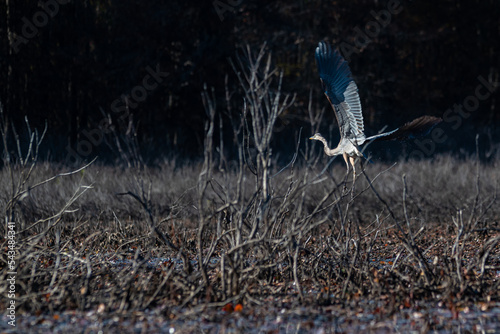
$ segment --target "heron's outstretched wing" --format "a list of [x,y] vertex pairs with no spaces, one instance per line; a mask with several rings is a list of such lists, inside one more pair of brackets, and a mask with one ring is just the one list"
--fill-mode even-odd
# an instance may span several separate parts
[[343,58],[338,51],[334,50],[324,42],[320,42],[315,53],[318,69],[324,91],[335,112],[340,129],[341,137],[350,140],[356,144],[361,144],[365,141],[364,128],[361,105],[357,87],[352,77],[348,64]]
[[376,135],[366,138],[367,141],[372,140],[389,140],[396,139],[400,140],[405,139],[410,139],[426,135],[431,131],[433,127],[442,121],[442,119],[437,117],[429,116],[423,116],[405,124],[399,128],[392,131]]

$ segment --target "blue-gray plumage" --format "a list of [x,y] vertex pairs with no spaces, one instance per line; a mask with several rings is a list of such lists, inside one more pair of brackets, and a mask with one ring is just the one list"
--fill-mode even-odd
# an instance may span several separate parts
[[361,105],[357,86],[353,79],[348,64],[343,58],[338,51],[334,50],[324,42],[320,42],[316,50],[315,55],[321,82],[325,94],[333,108],[338,122],[341,138],[337,147],[333,149],[329,148],[325,139],[319,132],[309,139],[322,141],[324,147],[325,153],[330,156],[342,155],[347,165],[347,172],[349,172],[349,163],[352,165],[354,173],[353,177],[356,177],[355,165],[359,158],[363,156],[358,147],[367,141],[411,138],[428,133],[442,119],[431,116],[423,116],[403,125],[402,127],[388,132],[379,134],[366,138],[364,131],[364,126]]

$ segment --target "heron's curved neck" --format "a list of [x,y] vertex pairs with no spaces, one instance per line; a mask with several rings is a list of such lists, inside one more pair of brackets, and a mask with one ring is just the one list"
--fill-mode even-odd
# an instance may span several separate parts
[[341,154],[339,147],[333,148],[335,149],[330,149],[328,146],[326,139],[325,139],[321,137],[321,138],[318,139],[323,143],[324,147],[324,151],[326,155],[331,156],[335,156]]

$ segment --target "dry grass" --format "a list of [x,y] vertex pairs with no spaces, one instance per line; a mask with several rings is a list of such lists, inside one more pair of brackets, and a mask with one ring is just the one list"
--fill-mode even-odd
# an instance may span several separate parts
[[[201,165],[186,165],[178,168],[172,163],[167,161],[155,167],[145,167],[141,170],[124,169],[119,167],[92,165],[80,174],[55,181],[29,191],[29,195],[19,202],[19,212],[21,221],[34,221],[52,214],[65,203],[68,198],[81,184],[92,185],[92,190],[84,194],[72,207],[75,211],[65,215],[66,219],[73,220],[96,218],[105,221],[111,221],[115,215],[123,219],[139,220],[144,217],[137,202],[130,198],[125,198],[116,194],[130,191],[139,192],[135,179],[139,177],[147,188],[151,184],[150,195],[155,216],[166,218],[170,215],[181,219],[191,220],[196,219],[196,187]],[[378,193],[397,211],[402,210],[403,175],[406,175],[408,191],[407,209],[414,215],[426,222],[446,222],[459,210],[467,210],[472,207],[476,194],[476,162],[472,160],[459,160],[449,156],[438,156],[431,160],[406,162],[402,160],[395,165],[377,162],[364,165],[366,172],[372,176],[379,175],[376,181]],[[306,189],[306,205],[311,208],[326,194],[344,181],[345,165],[338,160],[339,164],[333,164],[324,181]],[[351,205],[352,218],[364,223],[371,222],[381,209],[379,200],[370,192],[363,192]],[[499,161],[480,166],[481,194],[485,200],[494,198],[499,185],[500,175]],[[71,169],[48,163],[39,163],[26,188],[53,176]],[[11,181],[8,169],[1,169],[0,174],[0,201],[4,207],[9,200],[11,195]],[[246,171],[243,188],[246,198],[251,198],[255,184],[251,171]],[[287,175],[282,173],[274,179],[276,190],[281,196],[285,191]],[[229,170],[226,176],[217,171],[213,179],[218,180],[228,178],[229,183],[237,184],[237,173]],[[486,214],[485,220],[497,221],[500,214],[499,205],[494,205]],[[361,175],[356,182],[356,191],[366,187],[367,181]],[[296,167],[295,174],[302,175],[307,167]],[[209,195],[209,200],[215,200],[217,189]],[[308,173],[320,173],[321,169],[317,168]],[[320,164],[329,162],[325,159]]]

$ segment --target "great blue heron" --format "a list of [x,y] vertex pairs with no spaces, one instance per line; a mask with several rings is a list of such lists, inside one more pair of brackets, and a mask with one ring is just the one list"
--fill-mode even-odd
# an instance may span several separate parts
[[353,79],[348,64],[343,58],[338,51],[334,50],[324,42],[320,42],[316,50],[315,55],[322,85],[324,92],[334,111],[338,122],[341,138],[337,147],[333,149],[329,148],[326,140],[321,134],[317,133],[309,139],[314,140],[318,140],[323,143],[325,153],[329,156],[333,156],[342,155],[347,165],[347,174],[350,170],[349,163],[353,166],[353,181],[356,177],[356,171],[355,166],[360,157],[364,157],[362,153],[359,149],[359,146],[366,142],[381,139],[403,139],[427,133],[431,128],[442,120],[432,116],[423,116],[405,124],[401,127],[394,130],[369,137],[365,137],[361,105],[357,86]]

